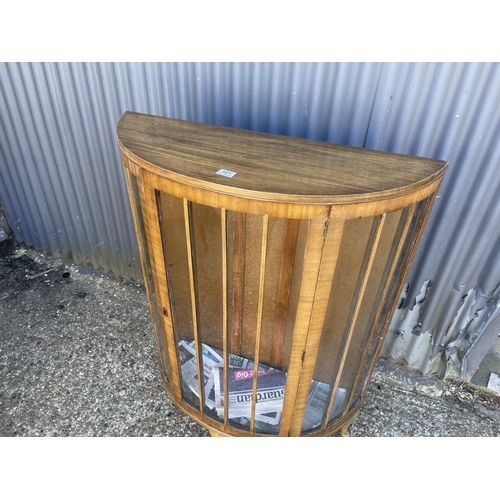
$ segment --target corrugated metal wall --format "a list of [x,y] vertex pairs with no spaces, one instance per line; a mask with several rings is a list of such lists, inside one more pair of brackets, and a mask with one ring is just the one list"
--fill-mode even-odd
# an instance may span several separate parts
[[118,275],[140,277],[140,266],[119,154],[115,139],[115,126],[121,114],[126,110],[424,156],[450,161],[450,166],[410,275],[406,299],[395,317],[385,350],[387,356],[404,358],[413,366],[427,372],[451,373],[463,367],[463,358],[496,311],[497,286],[500,281],[500,259],[496,258],[500,243],[498,190],[500,182],[498,163],[500,152],[500,65],[495,63],[15,63],[0,63],[0,195],[18,239],[41,250],[72,256],[75,261],[114,272]]

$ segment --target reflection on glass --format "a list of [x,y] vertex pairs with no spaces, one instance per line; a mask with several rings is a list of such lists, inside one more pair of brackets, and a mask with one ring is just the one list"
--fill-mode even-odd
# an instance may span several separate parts
[[408,260],[408,256],[411,246],[415,244],[417,235],[423,219],[426,213],[426,207],[431,199],[424,199],[413,207],[409,207],[403,210],[389,254],[384,272],[384,276],[381,282],[379,295],[385,294],[385,298],[377,310],[377,315],[373,315],[369,322],[371,329],[364,346],[363,355],[358,371],[351,397],[349,409],[358,403],[368,382],[367,378],[370,368],[376,360],[375,357],[380,346],[379,337],[389,325],[390,318],[388,314],[389,305],[395,300],[394,294],[396,293],[398,284],[397,280],[403,267]]
[[[183,399],[204,415],[233,428],[275,435],[279,432],[307,239],[310,222],[234,212],[202,205],[158,192],[157,198],[174,332],[179,362]],[[318,431],[345,416],[347,411],[358,403],[387,323],[388,307],[398,285],[395,278],[406,261],[408,250],[414,241],[424,212],[422,202],[414,207],[378,216],[345,221],[338,258],[331,286],[325,318],[302,425],[302,434]],[[330,252],[328,242],[322,252]]]
[[372,363],[382,333],[387,324],[385,316],[397,283],[395,278],[403,261],[401,257],[414,239],[421,207],[419,203],[414,211],[412,207],[372,218],[346,220],[338,260],[332,284],[327,312],[302,428],[302,433],[309,433],[323,428],[344,416],[348,410],[358,403],[366,376]]
[[[278,434],[280,421],[301,276],[308,221],[288,220],[220,210],[175,198],[164,193],[159,193],[160,217],[174,332],[177,340],[184,400],[207,416],[233,427],[263,433]],[[259,360],[258,370],[254,370],[255,359]],[[225,310],[228,323],[222,324]]]

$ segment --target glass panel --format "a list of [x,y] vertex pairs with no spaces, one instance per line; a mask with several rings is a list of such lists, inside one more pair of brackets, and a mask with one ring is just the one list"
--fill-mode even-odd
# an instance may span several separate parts
[[198,334],[201,342],[222,349],[223,345],[222,332],[222,294],[223,290],[222,275],[222,253],[221,214],[219,209],[193,203],[191,203],[191,242],[193,255],[194,273],[198,326]]
[[[215,403],[214,384],[215,370],[224,365],[223,351],[223,285],[223,259],[222,251],[225,244],[225,234],[223,242],[221,211],[215,208],[194,203],[188,203],[188,207],[190,241],[192,257],[193,277],[198,346],[198,352],[202,352],[203,366],[203,378],[204,410],[207,415],[217,419]],[[198,377],[196,373],[188,383],[190,391],[199,394]],[[196,356],[196,345],[194,341],[188,343],[188,346]],[[183,394],[187,397],[188,391]]]
[[[189,235],[193,269],[196,323],[188,319],[193,310],[184,304],[181,317],[178,303],[182,296],[190,303],[189,272],[186,253],[179,252],[175,261],[168,251],[168,274],[171,299],[176,302],[174,328],[178,335],[184,399],[195,406],[199,404],[198,371],[194,330],[193,325],[197,326],[199,348],[203,353],[204,414],[223,423],[227,406],[227,424],[233,427],[247,430],[251,429],[255,360],[260,359],[257,374],[255,411],[253,429],[257,433],[278,434],[290,351],[308,227],[308,221],[285,220],[228,211],[226,217],[221,210],[191,203],[189,211]],[[180,204],[162,194],[163,219],[167,249],[174,245],[188,247],[188,242],[180,229],[172,227],[173,216],[165,218],[165,209],[167,200],[172,213],[177,213],[177,225],[181,227]],[[223,293],[225,287],[227,302],[227,352],[224,352]],[[226,274],[223,267],[224,246],[226,250]],[[227,387],[229,387],[229,399],[224,402]],[[261,258],[265,264],[261,275]]]
[[365,252],[373,226],[373,218],[349,220],[345,222],[341,245],[333,279],[323,330],[321,338],[302,429],[303,433],[318,430],[322,427],[328,407],[330,395],[335,391],[335,398],[330,415],[335,417],[342,414],[347,401],[347,391],[345,387],[335,385],[337,374],[341,364],[342,351],[346,344],[346,331],[349,327],[349,319],[352,315],[352,305],[359,287],[358,279],[366,260]]
[[[369,322],[377,321],[369,333],[367,344],[364,351],[364,359],[358,368],[359,374],[355,382],[355,388],[351,400],[350,407],[354,406],[360,400],[371,367],[375,361],[374,357],[380,345],[380,337],[384,335],[389,325],[391,318],[387,318],[389,306],[397,298],[393,297],[397,290],[399,275],[408,258],[408,254],[418,234],[419,229],[422,220],[425,215],[426,209],[429,199],[425,199],[417,204],[412,213],[410,208],[403,210],[393,241],[384,273],[384,278],[380,284],[381,288],[386,280],[385,276],[388,272],[395,257],[397,260],[393,274],[389,278],[390,282],[387,288],[385,301],[382,306],[377,308],[377,318],[372,311],[373,319]],[[406,237],[402,246],[398,249],[401,236],[406,229],[407,231]],[[409,227],[405,229],[405,227],[409,222]]]
[[[300,281],[301,267],[295,267],[297,253],[302,241],[298,239],[300,222],[269,218],[266,229],[263,217],[248,214],[228,213],[228,262],[229,299],[232,305],[229,324],[230,348],[228,377],[229,393],[229,422],[232,426],[247,430],[251,428],[254,375],[254,363],[258,354],[260,368],[257,372],[257,401],[255,405],[254,432],[268,434],[277,434],[279,430],[291,341],[290,317],[295,312],[290,310],[292,296]],[[264,284],[260,273],[262,253],[265,248]],[[243,303],[239,301],[236,294],[242,290]],[[257,335],[260,323],[260,339]]]
[[159,204],[163,243],[165,255],[165,267],[167,271],[167,279],[172,311],[172,317],[174,330],[178,338],[194,339],[192,307],[190,297],[190,286],[186,237],[184,219],[183,200],[163,193],[159,193]]
[[[203,413],[210,418],[234,427],[249,430],[252,426],[252,408],[254,407],[253,431],[257,433],[278,434],[279,428],[303,264],[309,221],[288,220],[235,212],[228,212],[175,198],[164,193],[157,193],[174,332],[178,346],[183,399],[197,409],[203,404]],[[254,399],[254,364],[258,357],[259,363]],[[227,325],[224,325],[224,296],[226,300]],[[228,386],[229,398],[223,401]],[[198,359],[197,353],[203,353],[201,363]],[[204,371],[201,383],[198,374]],[[203,403],[199,401],[201,388]]]
[[199,398],[196,391],[190,390],[190,385],[194,385],[192,379],[197,373],[194,349],[193,307],[191,301],[191,293],[187,244],[183,200],[158,191],[157,197],[160,219],[169,294],[171,306],[174,335],[179,346],[179,363],[181,367],[181,377],[183,398],[195,408],[199,408]]
[[403,228],[406,218],[401,210],[386,215],[381,233],[380,240],[373,258],[373,263],[368,277],[365,291],[354,327],[340,381],[340,387],[344,388],[350,401],[352,388],[359,377],[360,364],[365,361],[365,348],[371,337],[372,329],[372,323],[377,320],[380,313],[380,304],[392,262],[391,251],[400,221]]
[[[405,254],[418,229],[422,202],[412,212],[411,208],[372,218],[347,220],[345,224],[338,260],[333,280],[326,317],[302,429],[303,433],[315,431],[341,418],[354,405],[359,401],[363,385],[368,374],[380,339],[387,325],[385,317],[395,289]],[[401,238],[406,235],[405,241],[400,245]]]
[[[158,192],[157,197],[163,241],[174,332],[178,344],[183,399],[209,417],[233,427],[268,434],[278,434],[291,348],[309,221],[281,219],[221,210],[189,202]],[[423,202],[415,207],[378,217],[348,220],[345,224],[303,424],[303,434],[314,432],[342,417],[348,409],[358,402],[384,327],[388,305],[397,285],[396,277],[405,261],[404,255],[416,235],[422,215]],[[256,385],[254,381],[254,362],[259,361]],[[405,233],[408,237],[402,246],[398,242]],[[165,365],[165,350],[162,344],[162,360]],[[229,387],[229,398],[223,398]],[[204,371],[200,384],[198,375]],[[199,362],[197,353],[203,353]]]

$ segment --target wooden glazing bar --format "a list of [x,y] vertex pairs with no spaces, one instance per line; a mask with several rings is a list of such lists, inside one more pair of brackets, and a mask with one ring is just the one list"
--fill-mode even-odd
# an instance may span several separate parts
[[394,273],[404,246],[409,229],[412,221],[415,205],[404,210],[395,233],[385,268],[381,278],[379,288],[374,302],[375,306],[368,322],[371,327],[364,345],[363,351],[352,386],[352,390],[347,401],[346,408],[349,409],[351,405],[353,397],[367,357],[371,343],[376,332],[380,316],[384,307],[391,283],[391,279]]
[[318,275],[308,334],[302,358],[300,381],[297,392],[297,403],[294,408],[293,419],[290,436],[299,436],[302,431],[302,425],[312,378],[316,363],[331,291],[331,284],[337,267],[345,221],[333,215],[328,222],[328,226],[323,228],[324,243]]
[[[398,283],[394,292],[394,297],[400,297],[405,280],[417,249],[425,227],[435,201],[437,191],[438,191],[441,181],[440,179],[433,193],[429,197],[422,201],[423,205],[418,216],[418,220],[415,227],[413,240],[411,245],[411,249],[407,250],[404,257],[403,269],[399,272]],[[368,374],[371,374],[384,343],[380,342],[377,347],[369,369]],[[393,300],[392,306],[385,315],[387,322],[394,314],[395,309],[397,305],[397,300]],[[364,383],[361,397],[365,395],[369,382],[369,377],[367,377]]]
[[283,362],[282,357],[282,349],[285,335],[286,321],[290,294],[296,247],[300,221],[297,219],[286,219],[283,241],[281,261],[280,266],[278,288],[276,304],[271,354],[271,365],[277,366],[281,366]]
[[164,333],[164,340],[166,348],[166,354],[170,368],[169,372],[171,387],[175,398],[182,399],[180,368],[178,357],[178,348],[172,323],[172,317],[171,308],[168,290],[168,279],[165,265],[163,241],[160,213],[157,198],[157,192],[146,175],[144,175],[143,186],[142,190],[144,198],[141,202],[143,213],[143,217],[147,224],[146,228],[148,241],[151,245],[150,252],[154,285],[157,292],[156,296]]
[[315,296],[316,289],[323,251],[325,226],[328,222],[329,210],[325,211],[310,221],[306,242],[304,264],[299,294],[299,300],[295,320],[292,345],[284,399],[282,416],[279,434],[281,436],[292,436],[292,422],[297,421],[293,417],[295,411],[302,415],[305,410],[305,402],[302,406],[302,401],[297,399],[297,394],[301,377],[302,364],[306,351],[307,340]]
[[[143,189],[139,182],[141,180],[134,176],[130,171],[126,169],[125,174],[127,189],[131,203],[132,215],[136,234],[144,237],[137,237],[137,239],[142,269],[151,318],[158,320],[153,322],[153,327],[155,335],[155,341],[157,348],[158,361],[161,368],[161,376],[164,377],[167,370],[162,354],[165,343],[163,327],[161,329],[161,321],[158,315],[158,307],[152,284],[153,277],[151,267],[151,261],[149,257],[146,240],[146,225],[147,219],[143,217],[138,213],[143,204],[140,200],[141,196],[143,197]],[[135,181],[137,190],[133,186]],[[157,330],[160,326],[160,331]]]
[[329,401],[324,416],[323,425],[324,429],[328,424],[329,417],[331,412],[341,378],[350,343],[354,330],[368,280],[375,257],[376,252],[380,239],[385,220],[386,213],[374,219],[365,254],[363,261],[362,268],[360,271],[347,322],[341,349],[341,356],[330,387]]
[[223,207],[220,212],[221,220],[221,254],[222,276],[222,330],[224,370],[223,375],[224,411],[224,427],[227,427],[228,423],[228,376],[229,354],[228,330],[227,289],[227,215],[226,211]]
[[196,250],[194,238],[193,219],[191,203],[185,198],[183,198],[183,204],[184,220],[186,240],[188,260],[188,266],[190,289],[190,296],[192,308],[193,331],[196,353],[197,371],[199,398],[199,410],[202,416],[204,413],[204,382],[203,359],[203,353],[201,347],[201,343],[198,330],[199,320],[199,305],[196,278]]
[[233,227],[232,236],[233,256],[232,283],[232,295],[231,299],[232,309],[231,340],[231,352],[239,355],[241,352],[241,344],[243,324],[245,273],[245,256],[246,234],[246,227],[245,214],[241,212],[233,212]]
[[[163,342],[165,342],[166,334],[164,323],[160,318],[162,312],[164,317],[170,317],[171,330],[173,337],[173,344],[177,345],[176,336],[173,327],[173,318],[170,301],[170,295],[169,300],[166,306],[161,306],[156,312],[156,316],[160,322],[163,333]],[[165,230],[163,224],[163,210],[161,202],[161,193],[155,190],[156,204],[157,209],[163,248],[163,262],[167,263],[167,248],[165,238]],[[163,350],[166,359],[169,355],[169,352],[164,343]],[[154,257],[150,257],[151,265],[153,265]],[[169,282],[167,277],[167,294],[168,292],[168,286]],[[155,288],[153,276],[152,275],[153,283],[153,288]],[[164,270],[167,270],[166,265]]]
[[250,432],[253,433],[255,420],[255,411],[257,399],[257,390],[260,350],[261,335],[262,325],[263,305],[265,274],[265,268],[267,249],[268,223],[268,216],[264,214],[263,218],[260,265],[259,276],[258,308],[257,313],[257,323],[255,343],[255,351],[253,374],[252,401],[251,415],[250,428]]

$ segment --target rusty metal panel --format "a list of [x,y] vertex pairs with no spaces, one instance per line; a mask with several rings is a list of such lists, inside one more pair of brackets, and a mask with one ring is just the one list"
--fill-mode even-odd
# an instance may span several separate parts
[[126,110],[436,158],[449,161],[450,165],[408,279],[408,285],[386,344],[385,355],[405,358],[413,367],[445,376],[463,372],[468,349],[481,338],[481,332],[495,315],[500,283],[500,229],[497,222],[500,212],[497,194],[500,187],[500,65],[496,63],[19,63],[0,63],[0,195],[17,239],[44,251],[73,257],[76,262],[111,271],[120,276],[140,278],[141,272],[124,178],[115,139],[115,127],[119,117]]

